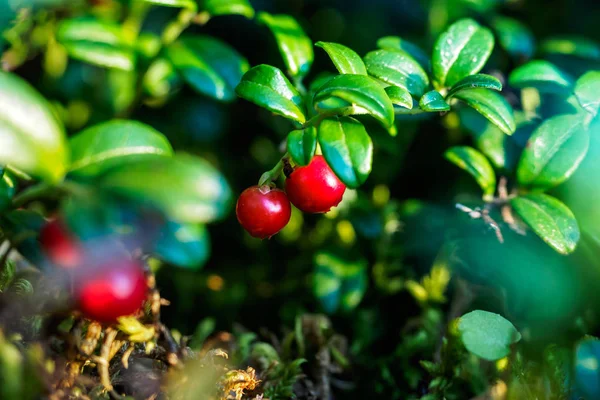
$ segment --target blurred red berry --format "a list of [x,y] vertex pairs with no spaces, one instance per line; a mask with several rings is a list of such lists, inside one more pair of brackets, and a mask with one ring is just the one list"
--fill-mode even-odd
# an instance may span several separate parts
[[328,165],[323,156],[317,154],[307,166],[296,167],[286,180],[286,192],[292,204],[302,211],[308,213],[324,213],[328,211],[333,207],[338,205],[342,199],[346,187],[337,177]]
[[141,308],[147,297],[147,284],[143,267],[139,262],[131,260],[117,260],[105,265],[101,265],[89,270],[83,271],[76,279],[76,299],[79,309],[87,318],[106,323],[116,322],[118,317],[131,315]]
[[69,231],[61,219],[56,218],[50,221],[41,229],[39,239],[43,250],[50,261],[60,267],[67,269],[72,269],[82,264],[84,251],[80,242]]
[[236,207],[236,214],[239,222],[251,236],[262,239],[273,236],[286,226],[289,221],[291,214],[291,206],[286,194],[281,190],[265,185],[260,187],[253,186],[243,191],[238,200]]

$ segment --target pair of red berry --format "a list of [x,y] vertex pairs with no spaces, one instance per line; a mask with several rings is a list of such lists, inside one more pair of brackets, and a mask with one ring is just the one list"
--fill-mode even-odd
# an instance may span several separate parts
[[142,265],[139,261],[121,258],[99,265],[90,262],[86,254],[85,246],[75,237],[71,234],[60,219],[54,219],[47,223],[40,232],[40,242],[44,251],[51,262],[60,268],[73,272],[74,288],[74,294],[78,309],[88,318],[105,323],[115,323],[119,317],[133,314],[141,308],[147,297],[147,286],[145,273]]
[[346,187],[337,177],[321,155],[316,155],[307,166],[298,167],[286,178],[285,191],[267,185],[250,187],[240,194],[236,207],[236,214],[239,222],[250,235],[261,239],[268,238],[276,234],[288,224],[291,214],[290,202],[300,210],[307,213],[323,213],[338,205],[342,199]]

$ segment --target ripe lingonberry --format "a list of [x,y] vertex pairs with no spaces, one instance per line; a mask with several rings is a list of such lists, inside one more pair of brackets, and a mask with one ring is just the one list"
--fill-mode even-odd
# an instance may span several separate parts
[[337,206],[342,199],[346,187],[337,177],[328,165],[323,156],[317,154],[307,166],[296,167],[286,180],[286,192],[292,204],[302,211],[308,213],[323,213],[329,211],[331,207]]
[[71,269],[80,265],[83,260],[83,247],[79,241],[71,234],[61,219],[57,218],[50,221],[41,229],[39,239],[43,250],[52,263],[60,267],[67,269]]
[[108,323],[116,322],[118,317],[130,315],[140,309],[147,297],[147,285],[144,270],[140,263],[132,260],[121,259],[116,261],[112,261],[106,265],[101,265],[81,271],[76,280],[76,299],[79,310],[88,318],[101,322]]
[[239,222],[251,236],[262,239],[273,236],[286,226],[289,221],[291,214],[291,206],[286,194],[282,190],[265,185],[261,186],[253,186],[244,190],[237,201],[236,210],[236,214]]

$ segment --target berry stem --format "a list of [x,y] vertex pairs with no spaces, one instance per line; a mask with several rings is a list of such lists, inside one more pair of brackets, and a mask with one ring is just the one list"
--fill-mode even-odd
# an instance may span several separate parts
[[278,178],[282,171],[284,166],[284,159],[288,158],[288,154],[287,151],[274,167],[270,170],[262,174],[258,182],[259,187],[269,183]]

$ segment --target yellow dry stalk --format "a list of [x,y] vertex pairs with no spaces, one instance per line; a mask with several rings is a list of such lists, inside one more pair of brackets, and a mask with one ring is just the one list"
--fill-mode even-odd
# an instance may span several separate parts
[[155,336],[155,328],[152,326],[146,326],[140,323],[138,319],[129,316],[127,317],[121,317],[117,320],[119,321],[118,329],[130,336],[128,337],[129,341],[141,343],[151,341]]
[[256,371],[251,367],[249,367],[245,370],[233,370],[226,373],[221,380],[220,385],[223,389],[221,400],[228,400],[232,399],[231,395],[234,394],[233,400],[241,400],[245,390],[253,390],[262,382],[256,378]]

